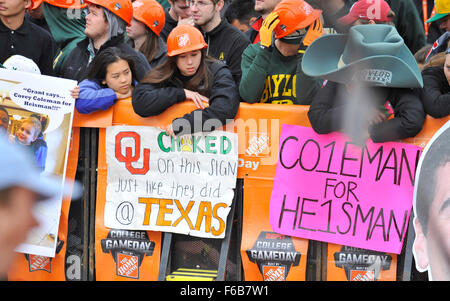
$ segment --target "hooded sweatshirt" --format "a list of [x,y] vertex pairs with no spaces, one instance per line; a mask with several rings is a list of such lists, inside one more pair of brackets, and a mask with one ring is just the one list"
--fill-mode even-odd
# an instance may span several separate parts
[[53,67],[55,75],[59,76],[61,71],[61,66],[63,66],[70,52],[76,47],[77,43],[85,38],[84,30],[85,28],[85,15],[82,10],[74,10],[72,14],[68,15],[67,9],[53,6],[45,2],[42,5],[44,15],[53,37],[59,49],[56,53],[56,56],[53,63]]
[[104,43],[99,49],[95,49],[92,41],[89,37],[85,37],[84,39],[77,43],[76,47],[70,52],[65,62],[61,67],[60,77],[82,81],[86,76],[91,62],[97,53],[109,47],[117,47],[121,49],[123,53],[132,57],[135,63],[136,78],[140,80],[147,74],[150,69],[149,63],[143,54],[132,48],[125,40],[125,23],[122,21],[115,15],[106,9],[104,9],[109,25],[109,40]]
[[242,77],[240,83],[239,89],[241,97],[245,102],[252,103],[258,102],[261,103],[286,104],[309,105],[317,92],[320,88],[322,83],[321,79],[310,77],[303,73],[301,66],[303,54],[299,52],[297,55],[285,57],[280,53],[276,47],[272,47],[271,50],[261,48],[259,43],[249,45],[243,53],[241,66],[242,70]]

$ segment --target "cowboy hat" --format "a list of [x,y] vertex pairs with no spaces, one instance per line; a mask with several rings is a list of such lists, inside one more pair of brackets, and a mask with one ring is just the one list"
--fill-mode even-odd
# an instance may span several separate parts
[[350,28],[348,34],[330,34],[316,39],[306,50],[302,60],[302,67],[305,74],[344,84],[360,80],[372,86],[381,86],[405,88],[423,87],[423,81],[420,70],[414,57],[395,28],[391,25],[379,24],[359,25]]

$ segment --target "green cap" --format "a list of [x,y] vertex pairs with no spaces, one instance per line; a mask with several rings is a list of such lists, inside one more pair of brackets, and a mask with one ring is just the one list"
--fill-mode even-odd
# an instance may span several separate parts
[[445,13],[439,14],[441,13],[436,13],[435,15],[426,21],[426,23],[430,23],[438,20],[441,19],[449,14],[450,13]]

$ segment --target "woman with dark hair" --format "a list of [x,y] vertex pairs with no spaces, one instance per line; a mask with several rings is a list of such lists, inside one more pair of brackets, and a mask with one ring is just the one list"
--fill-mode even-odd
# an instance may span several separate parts
[[135,76],[134,61],[132,57],[125,54],[118,48],[114,47],[110,47],[105,49],[96,55],[90,66],[86,78],[79,85],[79,89],[78,98],[76,91],[72,95],[76,100],[75,106],[79,112],[85,114],[100,110],[105,110],[112,106],[116,100],[130,97],[134,87],[137,83]]
[[135,49],[143,54],[147,59],[151,68],[153,68],[161,63],[166,57],[167,48],[164,40],[160,36],[161,31],[165,23],[165,15],[163,7],[155,0],[138,0],[133,2],[133,17],[130,24],[126,29],[127,35],[131,40]]
[[422,74],[424,83],[422,101],[423,99],[424,108],[426,113],[435,118],[442,118],[450,115],[450,48],[448,48],[446,52],[442,52],[432,57],[424,67]]
[[[132,103],[135,112],[142,117],[158,115],[174,104],[188,100],[193,101],[198,109],[179,118],[174,119],[166,129],[167,133],[172,136],[204,131],[211,131],[222,126],[229,120],[235,118],[239,105],[239,98],[238,89],[227,66],[220,62],[207,56],[205,52],[206,44],[200,31],[191,25],[180,25],[172,30],[167,39],[168,57],[161,65],[151,71],[139,84],[133,92]],[[204,105],[209,102],[209,106]]]

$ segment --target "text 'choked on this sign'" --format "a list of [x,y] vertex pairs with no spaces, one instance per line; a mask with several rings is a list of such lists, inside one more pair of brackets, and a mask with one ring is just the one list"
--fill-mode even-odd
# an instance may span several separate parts
[[112,228],[134,230],[148,230],[177,233],[209,238],[224,238],[227,218],[234,196],[238,165],[237,136],[233,133],[219,131],[182,136],[174,138],[157,128],[132,126],[114,126],[107,129],[106,143],[107,161],[107,186],[105,210],[105,226]]
[[323,135],[316,134],[311,128],[291,125],[283,125],[281,133],[279,155],[270,204],[270,221],[273,231],[287,235],[372,250],[400,254],[406,232],[412,207],[414,175],[421,149],[414,145],[396,142],[374,143],[369,139],[364,146],[355,145],[345,135],[338,133]]

